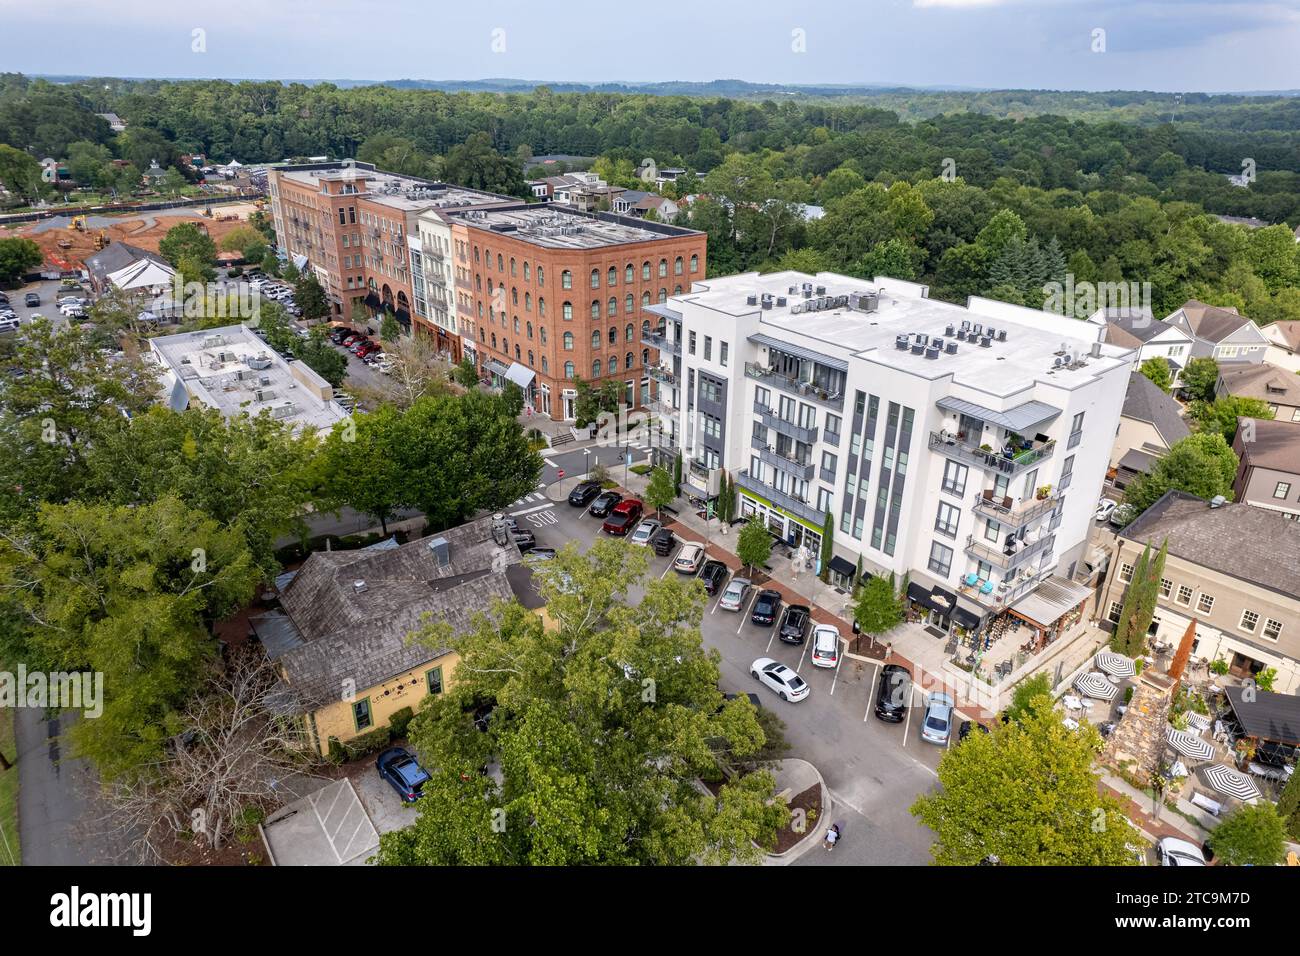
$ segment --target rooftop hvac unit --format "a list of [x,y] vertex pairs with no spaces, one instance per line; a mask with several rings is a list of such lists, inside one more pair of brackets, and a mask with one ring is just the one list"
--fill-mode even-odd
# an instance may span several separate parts
[[973,331],[977,334],[982,333],[982,325],[977,323],[973,325]]
[[1090,353],[1091,357],[1096,358],[1101,357],[1101,342],[1094,342],[1091,346]]
[[896,349],[906,351],[910,345],[910,337],[906,334],[898,334],[896,337]]
[[205,349],[218,347],[224,344],[224,338],[220,335],[208,335],[203,338],[201,347]]
[[427,546],[434,558],[436,564],[441,567],[445,567],[449,565],[450,561],[450,546],[449,541],[444,537],[440,536],[430,541]]
[[804,305],[801,303],[796,303],[791,306],[791,314],[801,314],[804,310]]
[[916,342],[911,345],[911,353],[915,355],[921,355],[925,350],[926,346],[920,342]]
[[970,328],[970,324],[969,320],[962,320],[960,327],[963,332]]
[[1053,363],[1053,368],[1058,368],[1063,367],[1064,361],[1060,356],[1054,358]]
[[925,358],[933,360],[938,359],[942,349],[936,345],[929,345],[925,351]]
[[928,336],[923,333],[918,333],[914,336],[917,343],[923,345],[928,344]]
[[753,294],[749,294],[746,299],[746,304],[752,306],[757,305],[758,301],[757,295]]
[[999,329],[997,336],[998,341],[1002,342],[1006,341],[1007,337],[1007,333],[1005,329]]
[[295,404],[290,402],[272,409],[272,418],[277,419],[283,419],[291,417],[295,414],[296,410]]
[[778,296],[775,301],[777,307],[785,307],[787,304],[787,298],[784,296]]
[[815,290],[817,295],[822,296],[826,295],[826,286],[818,285]]
[[794,285],[788,286],[788,294],[793,295],[797,293],[798,287]]
[[271,359],[263,353],[259,353],[256,357],[250,357],[245,360],[247,364],[251,369],[262,370],[268,368],[272,365]]
[[955,328],[952,324],[948,324],[945,329],[945,335],[950,338],[954,337],[956,333]]
[[259,382],[263,386],[269,386],[271,383],[271,376],[261,376]]
[[989,336],[985,335],[980,337],[979,342],[980,346],[986,348],[990,348],[992,344],[992,340]]
[[255,399],[260,402],[264,402],[274,399],[276,396],[274,391],[269,389],[259,389],[254,390]]
[[958,343],[955,341],[948,341],[946,344],[946,352],[950,355],[955,355],[958,350]]

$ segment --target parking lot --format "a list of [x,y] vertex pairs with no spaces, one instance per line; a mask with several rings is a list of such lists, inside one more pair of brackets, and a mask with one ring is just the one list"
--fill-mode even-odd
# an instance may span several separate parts
[[[763,627],[752,623],[749,612],[759,588],[750,589],[741,612],[728,611],[717,606],[725,583],[706,605],[701,628],[705,645],[720,652],[721,689],[728,692],[753,692],[785,721],[792,754],[816,764],[837,801],[833,815],[845,831],[845,841],[833,854],[807,853],[799,864],[921,864],[929,862],[930,835],[907,811],[915,797],[935,786],[935,770],[944,748],[920,740],[919,722],[925,708],[919,689],[903,723],[890,725],[876,718],[873,711],[880,664],[841,657],[834,670],[811,665],[811,641],[790,645],[777,639],[777,626]],[[601,531],[601,519],[590,516],[585,509],[550,500],[573,489],[572,478],[518,502],[509,511],[523,528],[534,532],[539,546],[559,548],[571,540],[585,550]],[[810,686],[811,692],[805,700],[790,704],[749,676],[752,662],[761,657],[771,657],[796,671]],[[650,574],[662,577],[676,573],[671,564],[680,544],[665,558],[649,550]],[[829,616],[814,608],[814,621],[829,621]],[[640,588],[633,588],[630,599],[640,600]]]

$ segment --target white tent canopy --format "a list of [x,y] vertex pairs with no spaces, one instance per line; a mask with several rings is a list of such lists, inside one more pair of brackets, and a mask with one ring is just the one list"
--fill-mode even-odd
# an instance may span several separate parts
[[142,289],[161,289],[171,285],[176,271],[169,266],[157,262],[151,259],[140,259],[117,271],[108,274],[107,278],[117,288],[127,291]]

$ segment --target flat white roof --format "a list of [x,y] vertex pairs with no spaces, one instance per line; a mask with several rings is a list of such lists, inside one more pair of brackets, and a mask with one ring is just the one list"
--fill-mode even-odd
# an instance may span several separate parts
[[367,199],[407,211],[446,208],[463,208],[477,205],[515,202],[519,200],[482,191],[449,184],[424,180],[392,173],[355,168],[355,169],[298,170],[282,173],[283,178],[314,187],[324,180],[366,180],[365,191],[357,194]]
[[245,325],[233,325],[219,328],[157,337],[149,340],[154,354],[194,399],[219,410],[224,416],[231,417],[241,414],[256,416],[264,412],[288,422],[296,429],[305,427],[328,429],[348,415],[333,399],[323,400],[301,381],[300,377],[320,391],[331,387],[307,366],[296,363],[296,371]]
[[[1097,325],[1040,311],[974,297],[967,308],[924,297],[922,285],[883,277],[866,280],[829,273],[814,275],[789,271],[762,275],[752,273],[695,282],[697,291],[670,298],[670,306],[690,303],[733,316],[759,315],[758,333],[842,359],[850,357],[873,362],[931,379],[950,374],[955,382],[1000,395],[1016,394],[1039,380],[1070,389],[1102,372],[1131,364],[1131,350],[1103,343],[1100,358],[1089,354],[1101,331]],[[1007,332],[1006,341],[994,340],[989,347],[958,340],[956,355],[943,352],[936,360],[896,348],[896,338],[903,334],[956,341],[946,335],[949,325],[959,330],[963,321]],[[807,283],[813,285],[813,299],[879,291],[877,311],[868,312],[844,306],[811,311],[802,287]],[[1064,350],[1083,357],[1084,366],[1062,370],[1054,364]],[[762,308],[762,295],[773,296],[772,308]],[[749,295],[757,295],[759,305],[747,304]]]

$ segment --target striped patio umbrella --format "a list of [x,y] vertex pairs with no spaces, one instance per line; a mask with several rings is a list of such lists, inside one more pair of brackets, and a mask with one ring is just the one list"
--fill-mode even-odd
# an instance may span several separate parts
[[1260,793],[1255,784],[1247,776],[1232,768],[1221,764],[1215,764],[1203,769],[1203,776],[1208,785],[1219,793],[1248,802],[1259,798]]
[[1099,672],[1090,672],[1079,676],[1074,683],[1075,687],[1086,696],[1106,701],[1113,700],[1118,691],[1117,686],[1110,682],[1105,675]]
[[1118,679],[1130,678],[1136,676],[1136,669],[1134,661],[1122,655],[1108,651],[1097,653],[1094,663],[1097,668]]
[[1193,734],[1168,726],[1166,730],[1166,738],[1170,746],[1179,753],[1191,759],[1204,761],[1211,759],[1214,755],[1214,749],[1208,742]]
[[1210,717],[1191,711],[1187,713],[1187,721],[1189,728],[1199,733],[1204,731],[1210,727]]

